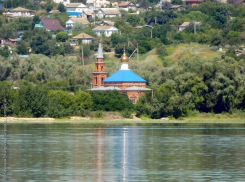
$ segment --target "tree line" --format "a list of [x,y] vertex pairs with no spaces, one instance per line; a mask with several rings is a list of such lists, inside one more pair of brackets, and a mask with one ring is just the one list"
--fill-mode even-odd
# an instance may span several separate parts
[[[70,116],[95,116],[100,117],[102,111],[115,111],[122,112],[123,116],[130,117],[131,113],[133,110],[133,104],[128,98],[126,94],[120,93],[116,91],[96,92],[87,92],[81,91],[71,92],[64,90],[59,89],[55,90],[53,89],[49,89],[47,85],[34,85],[28,82],[22,82],[22,85],[19,87],[12,87],[12,82],[3,81],[5,82],[0,82],[0,115],[3,116],[4,114],[4,103],[7,107],[7,116],[30,117],[49,117],[60,118]],[[126,112],[126,115],[129,111],[129,116],[125,115]]]

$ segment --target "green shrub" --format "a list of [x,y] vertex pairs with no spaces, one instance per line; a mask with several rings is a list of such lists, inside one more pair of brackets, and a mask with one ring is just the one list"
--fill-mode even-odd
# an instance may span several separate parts
[[121,115],[125,118],[131,118],[132,120],[133,117],[131,111],[127,109],[124,109],[121,113]]

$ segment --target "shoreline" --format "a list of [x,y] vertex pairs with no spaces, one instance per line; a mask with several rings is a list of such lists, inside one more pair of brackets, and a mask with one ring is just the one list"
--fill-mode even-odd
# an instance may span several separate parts
[[0,117],[0,124],[4,124],[5,123],[5,119],[7,119],[7,124],[53,124],[57,123],[64,124],[105,124],[113,125],[113,124],[117,125],[124,124],[162,124],[160,123],[171,124],[175,123],[178,124],[245,124],[245,118],[214,118],[216,117],[205,118],[195,117],[185,118],[181,120],[175,119],[170,119],[166,118],[160,119],[137,118],[129,119],[125,118],[121,119],[112,119],[100,118],[78,117],[72,117],[59,119],[53,118],[30,118],[8,117]]

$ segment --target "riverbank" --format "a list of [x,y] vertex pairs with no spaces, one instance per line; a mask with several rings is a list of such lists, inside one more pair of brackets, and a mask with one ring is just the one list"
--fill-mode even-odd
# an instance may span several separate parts
[[245,118],[243,117],[233,117],[235,118],[227,117],[219,117],[215,115],[216,116],[210,117],[199,117],[201,116],[191,117],[178,119],[174,119],[164,118],[160,119],[138,118],[134,117],[133,119],[128,119],[124,118],[120,119],[110,119],[100,118],[78,117],[72,117],[60,119],[50,118],[25,118],[11,117],[3,118],[5,117],[0,117],[0,123],[3,124],[6,119],[8,124],[26,123],[31,124],[46,124],[61,123],[82,124],[128,124],[126,123],[133,124],[145,124],[150,123],[148,124],[161,123],[218,123],[232,123],[230,124],[241,123],[239,124],[245,123]]

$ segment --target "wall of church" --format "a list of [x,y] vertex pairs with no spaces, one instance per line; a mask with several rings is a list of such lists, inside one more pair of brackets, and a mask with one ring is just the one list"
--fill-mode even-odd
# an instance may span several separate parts
[[134,86],[145,88],[146,88],[146,83],[144,82],[105,82],[104,85],[105,87],[114,86],[118,87],[122,89],[125,89],[129,87]]

